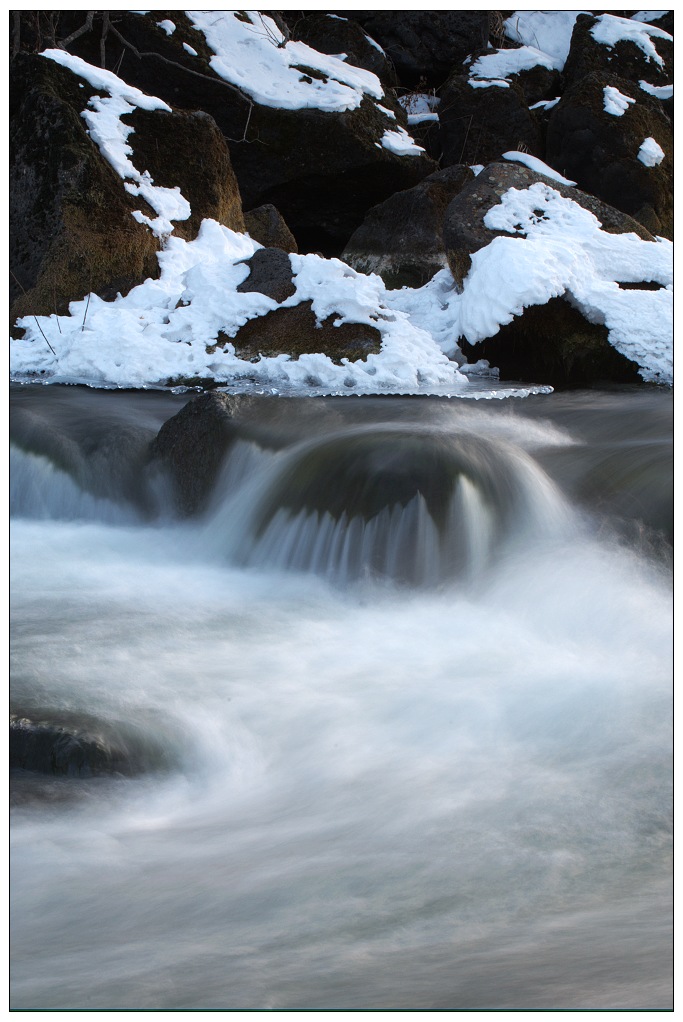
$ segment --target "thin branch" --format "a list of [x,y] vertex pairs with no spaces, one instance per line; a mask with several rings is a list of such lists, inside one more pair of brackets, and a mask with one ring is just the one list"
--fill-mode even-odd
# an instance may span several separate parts
[[150,57],[155,58],[186,73],[218,85],[225,86],[249,104],[249,112],[242,139],[233,139],[226,136],[231,142],[242,142],[257,141],[247,139],[246,134],[254,104],[252,100],[237,87],[221,78],[207,75],[189,68],[154,51],[140,51],[122,35],[114,25],[110,24],[110,31],[140,60]]
[[66,49],[69,44],[79,37],[92,29],[93,19],[96,11],[88,11],[85,23],[78,29],[65,39],[61,40],[57,43],[57,46],[62,49]]
[[[56,359],[56,352],[50,343],[41,326],[35,313],[33,317],[39,330]],[[14,272],[10,268],[10,273],[23,292],[25,296],[28,294]]]
[[106,39],[110,26],[109,15],[109,11],[103,11],[103,17],[102,32],[100,40],[100,60],[102,68],[106,68]]

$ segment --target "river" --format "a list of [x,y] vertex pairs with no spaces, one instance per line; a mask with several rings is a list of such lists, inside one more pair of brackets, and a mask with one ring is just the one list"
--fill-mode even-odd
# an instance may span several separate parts
[[18,719],[98,734],[135,752],[140,769],[101,774],[15,771],[11,782],[12,1007],[16,1009],[288,1009],[292,1010],[663,1009],[671,1007],[672,397],[668,390],[620,388],[478,402],[438,398],[258,399],[248,409],[249,430],[233,444],[201,515],[178,517],[167,480],[144,463],[146,446],[189,395],[96,391],[73,387],[12,387],[11,556],[11,708]]

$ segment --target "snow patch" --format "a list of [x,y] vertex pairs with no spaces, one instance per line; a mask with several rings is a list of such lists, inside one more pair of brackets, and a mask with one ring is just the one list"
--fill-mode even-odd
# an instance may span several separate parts
[[516,151],[509,151],[503,154],[504,159],[522,164],[531,170],[550,178],[566,186],[575,186],[576,182],[568,179],[563,176],[539,159],[527,153]]
[[643,142],[640,147],[637,159],[647,167],[654,167],[660,164],[666,155],[654,138],[648,137]]
[[386,130],[381,140],[381,145],[385,148],[399,156],[414,155],[418,155],[425,152],[424,148],[416,144],[409,134],[401,126],[394,130]]
[[510,86],[508,82],[503,80],[497,80],[493,79],[489,80],[481,80],[468,78],[468,84],[474,88],[485,88],[495,86],[505,88],[509,88]]
[[198,56],[197,51],[191,46],[184,41],[183,47],[186,52],[192,56]]
[[666,15],[669,11],[639,11],[632,16],[631,20],[637,21],[645,23],[650,23],[659,19]]
[[[253,11],[189,11],[188,16],[195,28],[201,31],[214,54],[210,61],[211,68],[221,77],[241,90],[259,104],[270,107],[290,110],[312,108],[330,112],[340,112],[358,108],[365,94],[379,101],[385,96],[382,86],[376,75],[319,52],[299,41],[287,41],[274,20],[265,14]],[[308,68],[318,73],[321,77],[306,74],[300,68]]]
[[673,85],[656,86],[641,80],[639,83],[640,88],[647,93],[661,100],[667,100],[673,98]]
[[606,113],[616,116],[622,116],[628,109],[629,105],[636,103],[635,99],[624,95],[614,87],[608,86],[604,88],[604,109]]
[[547,110],[551,109],[557,105],[560,101],[560,97],[555,98],[555,99],[547,101],[540,101],[536,103],[529,107],[530,110],[540,109]]
[[673,37],[662,29],[643,23],[607,14],[603,14],[596,19],[596,23],[591,27],[591,34],[596,42],[611,48],[621,41],[630,41],[640,48],[645,55],[648,61],[653,61],[662,68],[665,63],[657,51],[653,39],[661,38],[673,41]]
[[498,49],[495,53],[482,55],[470,66],[470,75],[477,79],[499,79],[506,80],[511,76],[538,66],[544,67],[551,70],[561,68],[562,64],[557,58],[551,56],[532,46],[525,45],[514,49]]
[[168,36],[172,35],[176,31],[176,26],[173,22],[168,19],[165,19],[157,23],[158,27],[162,28]]
[[573,30],[577,17],[581,14],[589,14],[589,11],[535,11],[515,11],[504,23],[506,36],[513,41],[528,46],[533,46],[554,60],[559,70],[563,68],[569,52]]

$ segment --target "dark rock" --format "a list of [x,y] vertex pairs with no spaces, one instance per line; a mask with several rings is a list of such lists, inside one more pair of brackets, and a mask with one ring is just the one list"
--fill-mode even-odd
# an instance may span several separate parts
[[471,165],[486,164],[499,158],[506,151],[522,149],[538,157],[543,157],[543,140],[539,123],[533,112],[529,111],[526,98],[520,85],[512,81],[507,87],[492,85],[484,87],[473,86],[468,78],[459,74],[451,77],[443,89],[439,113],[443,151],[442,165],[464,164]]
[[450,201],[475,176],[468,166],[452,166],[429,176],[413,188],[397,193],[381,204],[370,210],[363,224],[352,236],[341,257],[359,272],[378,273],[388,287],[420,287],[448,264],[441,230],[445,211]]
[[250,269],[250,275],[235,289],[239,292],[259,292],[281,303],[296,292],[296,287],[293,282],[293,274],[290,260],[288,254],[279,248],[264,248],[259,250],[249,259],[244,262]]
[[[562,73],[568,86],[577,85],[589,74],[600,71],[618,76],[636,85],[642,79],[654,85],[673,84],[673,41],[660,37],[653,37],[652,41],[663,62],[662,66],[652,59],[635,43],[629,40],[621,40],[613,47],[597,42],[591,31],[597,25],[599,18],[588,14],[580,14],[573,29],[570,51]],[[612,17],[611,13],[603,17]]]
[[[519,85],[525,98],[527,105],[531,106],[539,101],[553,99],[559,95],[562,90],[563,84],[562,76],[558,70],[546,67],[541,64],[537,64],[532,68],[508,75],[506,79]],[[509,46],[503,51],[493,48],[482,49],[473,53],[464,63],[464,72],[473,78],[486,77],[471,73],[479,58],[501,52],[507,52],[518,47]],[[481,67],[486,68],[485,60]]]
[[252,402],[252,398],[212,392],[197,397],[164,424],[149,449],[149,461],[165,469],[172,477],[177,509],[181,515],[186,516],[202,511],[205,507],[226,452],[238,435],[236,419]]
[[245,229],[254,240],[266,247],[273,248],[279,248],[286,252],[298,253],[298,246],[294,237],[281,214],[272,204],[265,204],[244,214]]
[[[603,72],[595,72],[588,75],[564,94],[560,102],[551,112],[547,132],[547,162],[577,183],[582,190],[589,192],[642,223],[651,233],[673,238],[673,135],[671,123],[662,110],[660,103],[631,82]],[[616,88],[622,94],[636,100],[620,117],[610,114],[604,110],[604,89],[609,86]],[[637,158],[641,144],[649,137],[654,138],[666,154],[658,166],[648,167]]]
[[80,114],[86,102],[73,73],[43,57],[20,53],[11,64],[10,179],[10,215],[11,323],[24,314],[67,313],[69,303],[92,291],[104,298],[114,291],[126,291],[146,278],[157,274],[157,239],[130,215],[141,203],[130,198],[120,180],[89,137]]
[[510,323],[502,327],[495,335],[475,344],[470,344],[462,337],[459,342],[462,351],[472,363],[483,358],[499,368],[501,378],[548,384],[556,388],[593,386],[603,383],[641,383],[637,365],[620,354],[608,341],[607,327],[589,322],[563,298],[554,298],[542,306],[530,306]]
[[134,721],[117,722],[100,720],[83,713],[51,711],[29,711],[10,714],[10,769],[66,777],[133,776],[152,770],[168,769],[172,765],[175,755],[162,739],[153,737],[146,727],[141,727]]
[[600,221],[604,230],[611,233],[633,232],[645,240],[655,241],[645,228],[626,214],[583,192],[576,188],[562,185],[517,163],[503,162],[490,164],[450,202],[444,217],[443,234],[450,269],[457,284],[461,285],[471,265],[471,254],[486,246],[497,236],[510,236],[490,229],[483,222],[486,214],[492,207],[499,204],[503,195],[511,188],[524,189],[539,181],[548,184],[562,195],[571,199],[594,214]]
[[475,50],[487,45],[489,30],[489,16],[487,11],[391,10],[338,12],[358,21],[368,34],[380,44],[395,67],[401,84],[414,88],[425,83],[428,87],[440,87],[454,68]]
[[306,301],[291,307],[282,307],[250,320],[242,326],[234,337],[226,339],[234,344],[236,353],[240,358],[255,359],[262,355],[269,357],[281,354],[295,355],[322,352],[339,365],[344,357],[352,361],[366,358],[368,354],[380,352],[381,335],[379,330],[367,324],[345,322],[335,327],[336,316],[332,315],[320,323],[312,310],[312,302]]
[[[358,22],[349,18],[337,16],[327,12],[296,12],[297,18],[290,18],[292,38],[302,41],[319,52],[333,55],[346,54],[346,62],[375,74],[388,88],[398,84],[398,79],[393,66],[387,56],[368,36]],[[285,18],[293,12],[283,12]]]

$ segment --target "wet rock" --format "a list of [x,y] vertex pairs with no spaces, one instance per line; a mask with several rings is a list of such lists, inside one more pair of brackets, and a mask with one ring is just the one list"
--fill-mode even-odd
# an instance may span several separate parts
[[281,249],[286,252],[298,253],[297,242],[279,211],[271,204],[265,204],[244,213],[245,229],[254,240],[266,247]]
[[[671,123],[657,100],[629,81],[603,72],[595,72],[588,75],[564,94],[560,102],[551,112],[547,133],[547,162],[578,183],[579,187],[638,220],[653,234],[673,238],[673,135]],[[620,117],[605,111],[605,88],[616,89],[620,94],[634,100]],[[640,147],[647,138],[654,138],[665,155],[658,165],[648,166],[639,159]]]
[[133,721],[126,722],[103,721],[83,713],[33,710],[10,713],[10,769],[56,776],[83,778],[110,776],[132,777],[152,770],[169,769],[177,756],[162,738],[155,738],[146,727],[141,727]]
[[378,273],[389,287],[420,287],[426,283],[441,269],[448,265],[442,234],[443,218],[449,202],[475,176],[468,166],[452,166],[429,176],[414,188],[397,193],[381,204],[370,210],[363,224],[352,236],[342,255],[343,259],[360,272]]
[[529,110],[522,86],[513,81],[503,86],[492,84],[472,85],[470,79],[458,73],[450,78],[442,91],[439,113],[443,151],[442,166],[458,164],[477,165],[486,164],[501,157],[504,152],[519,149],[543,158],[543,140],[540,124],[533,111]]
[[227,451],[238,435],[237,419],[252,404],[252,398],[211,391],[192,400],[163,425],[149,449],[149,459],[152,464],[166,471],[172,479],[176,505],[179,514],[187,517],[204,509]]

